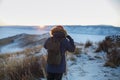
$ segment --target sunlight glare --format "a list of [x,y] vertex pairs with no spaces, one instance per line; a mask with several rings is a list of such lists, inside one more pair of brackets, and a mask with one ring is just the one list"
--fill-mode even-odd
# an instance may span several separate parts
[[45,28],[45,25],[41,25],[39,26],[41,29]]

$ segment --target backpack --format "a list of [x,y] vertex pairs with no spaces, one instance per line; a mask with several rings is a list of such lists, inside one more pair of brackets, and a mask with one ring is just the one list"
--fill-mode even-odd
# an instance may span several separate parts
[[61,63],[62,55],[60,51],[60,43],[61,41],[56,39],[52,37],[48,40],[47,44],[47,48],[48,54],[47,63],[50,64],[55,65],[59,65]]

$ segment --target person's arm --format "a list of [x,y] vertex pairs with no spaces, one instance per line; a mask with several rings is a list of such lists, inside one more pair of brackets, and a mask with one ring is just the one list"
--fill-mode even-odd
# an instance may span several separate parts
[[75,50],[74,40],[68,35],[65,37],[67,38],[65,42],[65,45],[66,49],[70,52],[74,52]]

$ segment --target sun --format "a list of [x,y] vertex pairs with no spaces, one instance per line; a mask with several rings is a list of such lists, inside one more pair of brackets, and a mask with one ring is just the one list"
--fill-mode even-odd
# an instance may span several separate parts
[[45,25],[41,25],[39,26],[41,29],[45,28]]

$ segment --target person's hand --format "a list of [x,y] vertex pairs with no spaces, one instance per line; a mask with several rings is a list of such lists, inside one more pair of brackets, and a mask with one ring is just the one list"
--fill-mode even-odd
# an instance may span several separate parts
[[70,35],[65,36],[68,37],[66,38],[70,40],[69,41],[74,47],[74,41],[71,37]]
[[66,37],[71,40],[72,38],[71,39],[70,35],[67,35]]

